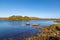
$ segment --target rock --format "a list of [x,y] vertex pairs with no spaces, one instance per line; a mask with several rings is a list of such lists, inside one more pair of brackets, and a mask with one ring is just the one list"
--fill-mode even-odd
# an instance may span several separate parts
[[30,25],[30,23],[28,22],[26,22],[26,25]]
[[32,24],[32,26],[39,26],[39,24]]
[[57,37],[48,37],[47,40],[59,40],[59,38]]

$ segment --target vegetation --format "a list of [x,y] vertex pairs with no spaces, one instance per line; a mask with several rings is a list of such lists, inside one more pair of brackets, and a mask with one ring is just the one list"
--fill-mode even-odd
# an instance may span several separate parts
[[54,24],[48,27],[46,26],[45,25],[42,29],[42,30],[41,34],[39,34],[36,36],[30,37],[25,39],[28,40],[60,40],[60,24]]
[[21,17],[23,16],[12,16],[7,19],[8,20],[29,20],[31,19],[27,16]]
[[31,19],[27,16],[25,16],[24,15],[23,20],[29,20]]
[[50,25],[48,28],[48,26],[44,26],[41,31],[42,31],[41,34],[37,34],[36,36],[28,37],[29,38],[25,37],[24,38],[18,37],[17,38],[9,37],[2,40],[60,40],[60,24],[52,24],[54,25]]

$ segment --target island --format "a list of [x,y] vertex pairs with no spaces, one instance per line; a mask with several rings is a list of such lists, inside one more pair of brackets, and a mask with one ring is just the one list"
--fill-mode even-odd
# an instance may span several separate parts
[[60,20],[58,17],[58,19],[56,18],[43,18],[33,17],[25,16],[21,16],[11,15],[13,16],[5,17],[0,17],[0,20]]
[[15,15],[5,18],[0,18],[0,20],[29,20],[31,19],[27,16],[22,17],[24,16],[16,16]]

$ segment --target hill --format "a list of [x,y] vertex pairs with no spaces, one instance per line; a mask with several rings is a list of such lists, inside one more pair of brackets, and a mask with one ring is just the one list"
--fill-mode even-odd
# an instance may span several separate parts
[[60,18],[43,18],[33,17],[23,16],[25,17],[21,16],[14,16],[13,14],[13,16],[2,18],[0,16],[0,20],[60,20]]

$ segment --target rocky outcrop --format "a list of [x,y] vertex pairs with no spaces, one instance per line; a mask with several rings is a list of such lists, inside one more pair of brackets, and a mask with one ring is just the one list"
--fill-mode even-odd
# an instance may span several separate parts
[[[37,36],[26,38],[26,40],[60,40],[60,24],[54,24],[52,25],[48,27],[49,26],[44,26],[42,29],[42,30],[41,34],[38,34]],[[58,30],[58,28],[59,28],[59,29]]]

